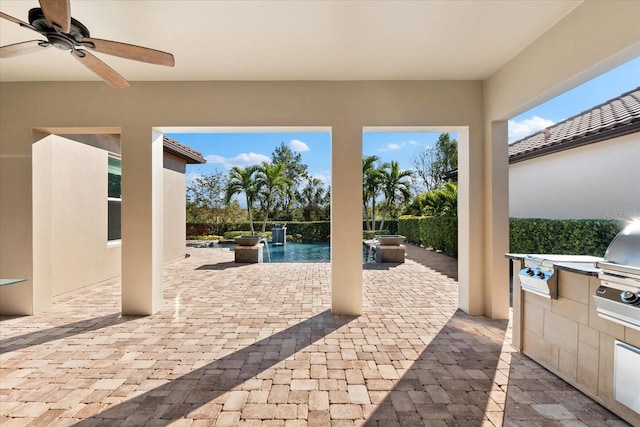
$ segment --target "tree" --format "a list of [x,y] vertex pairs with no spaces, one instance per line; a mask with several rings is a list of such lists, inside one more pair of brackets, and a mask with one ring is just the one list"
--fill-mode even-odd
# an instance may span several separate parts
[[245,195],[246,207],[252,235],[255,234],[252,215],[252,210],[257,194],[258,189],[254,180],[254,174],[256,171],[256,166],[249,166],[245,169],[235,166],[229,171],[229,175],[226,187],[225,202],[228,206],[230,204],[231,200],[234,195],[244,193]]
[[388,166],[381,170],[381,175],[382,190],[385,197],[383,211],[382,219],[379,230],[383,230],[384,222],[389,211],[397,202],[406,202],[411,196],[411,184],[410,179],[412,176],[412,172],[408,170],[400,170],[399,165],[397,161],[391,161]]
[[[362,199],[363,205],[363,214],[367,229],[367,230],[371,230],[375,229],[375,217],[376,198],[380,190],[382,175],[381,169],[377,166],[377,162],[380,160],[378,156],[372,155],[368,155],[363,158],[363,195]],[[371,201],[371,224],[369,221],[369,217],[368,213],[369,209],[369,201]]]
[[288,187],[288,191],[278,195],[274,201],[275,210],[280,209],[285,212],[280,216],[284,219],[292,219],[292,214],[291,210],[295,200],[295,196],[298,189],[302,182],[309,178],[308,171],[308,166],[302,162],[302,158],[300,153],[294,152],[283,141],[279,146],[275,148],[272,154],[272,164],[276,164],[280,163],[284,164],[285,176],[291,181],[291,185]]
[[427,192],[424,196],[424,213],[433,216],[442,216],[453,217],[457,216],[457,187],[454,183],[445,182],[438,189]]
[[415,170],[428,191],[438,189],[445,180],[445,174],[449,171],[457,168],[458,155],[457,146],[457,140],[451,139],[448,133],[442,133],[434,146],[429,146],[416,154],[412,161]]
[[426,193],[421,193],[416,195],[404,211],[404,215],[421,216],[425,215],[426,207],[426,201],[425,199]]
[[260,189],[259,194],[263,197],[264,203],[264,216],[262,226],[262,232],[265,231],[270,209],[275,195],[285,194],[292,182],[286,175],[285,170],[285,165],[282,163],[272,164],[264,162],[257,167],[256,182],[256,187]]
[[220,216],[225,216],[224,208],[225,200],[225,190],[226,178],[222,172],[216,170],[210,174],[198,176],[189,181],[186,188],[186,204],[187,222],[202,223],[208,223],[217,222]]
[[323,181],[317,178],[312,177],[307,182],[307,184],[298,195],[299,200],[302,207],[302,216],[305,221],[317,221],[326,219],[327,208],[330,202],[330,192],[325,190]]

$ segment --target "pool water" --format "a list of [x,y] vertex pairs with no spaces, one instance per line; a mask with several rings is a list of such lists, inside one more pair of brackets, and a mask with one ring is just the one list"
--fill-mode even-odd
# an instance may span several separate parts
[[263,254],[263,262],[269,262],[269,255],[271,263],[317,262],[330,262],[330,243],[303,243],[287,242],[286,244],[277,246],[269,244],[268,250],[264,247]]
[[[288,242],[284,245],[275,246],[271,244],[263,250],[263,262],[282,263],[302,263],[307,262],[330,263],[330,244],[321,242],[311,243],[302,243]],[[373,251],[363,245],[363,263],[375,263],[375,257]],[[227,244],[220,244],[215,247],[228,247],[233,251],[235,244],[225,245]]]

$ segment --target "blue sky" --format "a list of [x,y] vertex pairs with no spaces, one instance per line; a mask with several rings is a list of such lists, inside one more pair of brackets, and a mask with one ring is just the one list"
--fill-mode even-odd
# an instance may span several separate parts
[[[329,133],[302,132],[290,133],[273,133],[172,134],[167,135],[202,153],[207,160],[206,165],[193,165],[188,167],[187,178],[212,172],[216,169],[225,172],[234,166],[247,166],[269,160],[274,149],[283,142],[293,150],[301,154],[302,162],[308,165],[310,174],[330,184],[331,157],[330,150],[331,137]],[[640,57],[639,57],[564,94],[532,109],[516,117],[509,121],[509,136],[510,142],[523,138],[548,126],[580,113],[619,95],[640,86]],[[421,150],[435,142],[439,134],[429,133],[364,133],[363,138],[363,155],[378,155],[384,161],[395,160],[399,162],[401,169],[412,169],[412,157]]]

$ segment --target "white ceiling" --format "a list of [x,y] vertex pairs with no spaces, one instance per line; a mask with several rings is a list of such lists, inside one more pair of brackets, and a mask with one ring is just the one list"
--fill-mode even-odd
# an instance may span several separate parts
[[[176,61],[174,69],[95,54],[130,81],[252,80],[483,80],[517,54],[578,5],[582,0],[541,1],[537,0],[403,1],[229,1],[71,0],[72,16],[89,28],[92,37],[135,44],[173,53]],[[53,47],[39,52],[0,60],[0,81],[82,81],[99,79],[64,52]],[[41,38],[39,34],[0,18],[0,44],[5,45]],[[30,7],[39,7],[36,0],[1,0],[0,11],[25,21]]]

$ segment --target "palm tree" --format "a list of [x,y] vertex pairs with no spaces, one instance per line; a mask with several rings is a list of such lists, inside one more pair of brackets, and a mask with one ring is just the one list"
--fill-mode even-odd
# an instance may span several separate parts
[[252,210],[257,193],[256,183],[253,176],[257,169],[255,166],[249,166],[244,169],[236,166],[230,170],[226,188],[225,203],[229,205],[234,195],[244,193],[245,196],[248,218],[252,234],[255,234],[252,215]]
[[400,170],[399,165],[397,161],[392,161],[381,171],[382,177],[382,190],[385,196],[384,207],[380,229],[383,230],[384,222],[389,211],[397,202],[401,201],[403,202],[409,199],[411,195],[411,184],[408,178],[412,177],[412,172],[408,170]]
[[263,161],[262,165],[257,167],[256,186],[260,189],[260,193],[264,199],[265,209],[264,217],[262,227],[262,232],[265,231],[269,213],[273,200],[274,195],[278,192],[285,193],[287,188],[292,185],[292,181],[286,176],[284,163],[271,164]]
[[[362,199],[363,205],[363,213],[366,224],[367,230],[371,230],[375,229],[375,217],[376,195],[378,194],[382,175],[381,174],[380,168],[376,167],[376,162],[379,161],[379,157],[374,155],[368,155],[363,158],[363,195]],[[368,214],[369,208],[369,200],[372,200],[371,219],[371,225],[369,222],[369,218]]]
[[457,189],[456,185],[449,182],[444,182],[438,189],[427,192],[424,196],[424,200],[425,210],[428,215],[437,216],[444,216],[453,217],[457,216]]
[[323,183],[320,179],[313,177],[308,180],[306,185],[299,194],[299,199],[302,205],[302,213],[305,221],[309,221],[320,220],[321,216],[321,212],[328,202],[329,198]]

